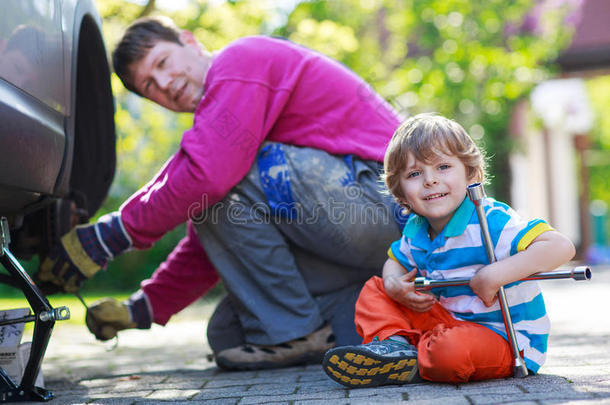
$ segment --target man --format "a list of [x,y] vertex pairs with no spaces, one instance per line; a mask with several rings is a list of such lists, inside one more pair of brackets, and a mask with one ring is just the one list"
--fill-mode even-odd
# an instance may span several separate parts
[[206,51],[190,32],[177,30],[166,18],[147,18],[132,23],[112,54],[115,71],[129,89],[173,111],[194,112],[194,127],[184,133],[179,149],[153,179],[123,204],[119,211],[102,217],[96,224],[78,227],[62,238],[62,244],[41,267],[38,277],[41,283],[52,283],[73,292],[112,258],[131,248],[145,249],[180,223],[188,221],[188,233],[169,257],[125,304],[107,298],[93,305],[87,315],[87,325],[99,339],[111,339],[121,328],[148,328],[153,321],[163,325],[174,314],[205,293],[221,277],[228,293],[218,306],[208,325],[208,340],[219,366],[230,369],[251,369],[276,367],[320,360],[329,347],[360,342],[353,324],[354,304],[361,286],[371,275],[378,274],[385,257],[383,246],[400,236],[391,200],[379,194],[377,180],[385,147],[398,123],[390,107],[354,74],[335,61],[285,40],[260,37],[242,38],[215,54]]

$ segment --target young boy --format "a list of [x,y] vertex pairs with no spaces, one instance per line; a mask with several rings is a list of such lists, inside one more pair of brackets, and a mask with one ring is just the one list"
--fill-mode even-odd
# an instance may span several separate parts
[[[544,362],[550,325],[538,283],[517,281],[536,272],[551,270],[571,259],[575,252],[573,244],[542,220],[524,221],[506,204],[488,198],[484,207],[497,261],[489,265],[474,204],[467,198],[467,185],[485,180],[485,158],[462,127],[452,120],[433,114],[421,114],[407,120],[395,132],[386,152],[384,162],[384,181],[392,195],[411,214],[400,239],[391,245],[383,271],[383,279],[374,276],[365,284],[356,304],[355,324],[365,344],[332,348],[325,356],[323,366],[330,378],[348,387],[366,387],[414,382],[420,379],[441,382],[461,382],[506,377],[512,375],[514,362],[496,295],[500,285],[505,287],[519,348],[531,373],[535,373]],[[415,292],[413,281],[416,275],[432,279],[471,278],[470,286],[432,289],[434,295]]]

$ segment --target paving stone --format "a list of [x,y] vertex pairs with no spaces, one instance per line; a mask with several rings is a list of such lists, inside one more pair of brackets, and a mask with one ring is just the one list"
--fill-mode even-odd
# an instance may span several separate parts
[[161,382],[153,385],[157,389],[193,389],[200,390],[205,386],[206,382],[205,380],[197,378],[179,377],[174,377],[168,376],[165,380]]
[[[237,398],[228,398],[216,399],[200,401],[192,400],[187,402],[186,404],[191,405],[197,405],[201,404],[212,405],[234,405],[238,404],[241,398],[239,397],[235,397]],[[142,404],[138,403],[137,405],[149,405],[147,404]],[[158,404],[158,402],[154,403]]]
[[369,390],[371,391],[362,392],[360,396],[356,397],[350,396],[350,401],[373,401],[377,403],[388,403],[403,402],[408,400],[408,394],[403,391],[384,391],[376,389]]
[[157,390],[146,396],[148,399],[152,400],[156,399],[161,400],[172,400],[181,399],[183,400],[190,399],[196,396],[200,392],[197,390],[189,390],[167,389],[163,389],[161,390]]
[[155,326],[149,331],[122,331],[117,349],[107,352],[111,345],[97,342],[84,327],[59,323],[53,333],[43,364],[46,387],[57,395],[50,404],[115,404],[119,405],[178,404],[217,404],[221,405],[266,404],[321,405],[396,404],[448,405],[504,403],[528,405],[532,404],[545,405],[573,403],[579,405],[610,404],[610,322],[600,321],[607,318],[597,310],[607,307],[607,293],[610,289],[610,266],[594,270],[594,282],[575,284],[564,281],[541,282],[552,324],[547,361],[538,374],[522,379],[511,378],[463,384],[445,384],[427,383],[359,389],[349,389],[329,379],[318,364],[272,370],[230,372],[219,369],[205,357],[212,352],[202,339],[205,322],[202,318],[200,303],[191,308],[190,317],[177,316],[164,328]]
[[[319,371],[313,371],[309,372],[299,373],[297,380],[298,383],[316,382],[320,383],[321,382],[325,383],[331,381],[324,372],[317,370]],[[335,383],[333,384],[340,385]]]
[[592,399],[592,395],[575,392],[562,392],[560,393],[554,392],[548,393],[524,393],[517,395],[508,395],[510,394],[503,395],[489,394],[467,395],[466,397],[470,400],[472,404],[489,404],[491,403],[496,404],[531,401],[544,400],[561,399],[567,401],[583,400]]
[[500,394],[520,394],[524,392],[523,390],[516,381],[512,381],[512,383],[497,383],[495,384],[491,382],[487,383],[460,384],[457,388],[460,394],[465,395],[472,395],[483,394],[487,395]]
[[92,400],[89,402],[87,402],[87,405],[131,405],[134,403],[134,399],[113,398],[108,398],[104,399],[98,399]]
[[195,404],[191,401],[178,400],[174,401],[168,400],[167,402],[166,400],[162,401],[157,400],[153,401],[145,400],[138,400],[134,402],[133,401],[132,405],[147,405],[163,403],[163,404],[180,405],[191,405]]
[[[610,398],[604,398],[606,399],[583,400],[575,401],[569,403],[580,405],[610,405]],[[543,405],[566,404],[567,400],[557,399],[555,400],[546,400],[538,401],[537,404]]]
[[[73,404],[71,405],[80,404],[84,404],[91,401],[90,397],[80,394],[76,394],[66,393],[64,394],[55,396],[55,398],[47,403],[52,404]],[[40,404],[40,402],[31,402],[31,404]]]
[[[409,402],[420,405],[473,405],[465,396],[461,395],[457,395],[455,396],[450,396],[438,398],[431,398],[414,400]],[[431,393],[430,397],[434,397],[434,393]]]
[[236,397],[241,397],[247,393],[247,386],[234,386],[230,387],[213,389],[205,389],[201,390],[191,399],[197,401],[215,399],[229,398]]
[[426,400],[433,396],[436,397],[441,396],[445,397],[450,396],[456,396],[463,395],[460,393],[455,385],[443,384],[422,383],[420,384],[413,384],[397,386],[385,386],[374,388],[362,388],[349,390],[349,399],[369,396],[373,393],[382,393],[385,395],[389,393],[398,393],[409,400]]
[[328,380],[326,377],[326,381],[316,383],[316,382],[296,383],[297,393],[308,393],[325,392],[337,390],[343,392],[347,391],[347,388]]
[[279,383],[277,384],[256,384],[250,385],[247,391],[247,395],[264,395],[272,397],[283,395],[287,395],[296,393],[297,389],[294,383],[284,384]]
[[154,391],[152,390],[139,390],[141,391],[136,391],[121,393],[113,392],[109,391],[105,392],[87,393],[86,396],[95,400],[100,399],[116,399],[139,398],[146,397]]
[[258,378],[260,374],[264,378],[269,378],[269,375],[260,371],[224,371],[220,369],[216,368],[216,372],[213,376],[213,378],[220,378],[227,381],[234,380],[239,380],[243,381]]
[[273,384],[296,384],[299,375],[283,375],[283,376],[274,378],[264,377],[259,377],[247,379],[216,379],[210,380],[205,384],[205,388],[217,388],[248,384],[252,386],[258,385]]
[[284,401],[289,402],[307,400],[324,400],[328,399],[337,398],[344,399],[345,395],[343,392],[330,392],[307,394],[299,394],[285,395],[275,396],[271,398],[267,396],[244,396],[239,403],[240,405],[247,404],[268,403],[271,401]]

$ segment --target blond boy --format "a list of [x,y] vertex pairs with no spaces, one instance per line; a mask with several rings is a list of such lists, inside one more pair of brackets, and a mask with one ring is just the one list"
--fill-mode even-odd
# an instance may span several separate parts
[[[324,369],[331,379],[349,387],[363,387],[414,382],[422,378],[429,381],[460,382],[504,377],[512,375],[513,361],[496,295],[500,286],[505,286],[519,346],[530,374],[536,373],[545,360],[549,326],[542,294],[537,283],[517,281],[536,272],[551,270],[571,259],[575,251],[571,242],[541,219],[526,221],[507,205],[492,199],[487,200],[484,208],[498,261],[489,264],[481,238],[480,227],[473,203],[467,198],[467,185],[485,181],[485,158],[463,128],[456,122],[435,114],[421,114],[407,120],[396,131],[387,149],[384,162],[384,179],[388,189],[399,203],[411,214],[400,239],[391,245],[383,271],[383,278],[373,277],[365,285],[356,304],[355,324],[365,344],[335,348],[328,351],[324,360]],[[470,286],[435,289],[433,295],[415,292],[413,280],[417,275],[434,279],[471,278]]]

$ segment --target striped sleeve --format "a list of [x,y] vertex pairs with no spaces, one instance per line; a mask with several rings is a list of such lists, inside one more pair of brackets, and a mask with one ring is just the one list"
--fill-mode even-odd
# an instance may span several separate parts
[[537,219],[529,221],[522,219],[519,214],[507,205],[503,203],[492,200],[492,202],[487,208],[486,214],[497,260],[501,260],[526,249],[533,241],[536,237],[545,232],[553,229],[547,222],[541,219]]
[[548,223],[540,219],[536,219],[538,220],[529,221],[527,225],[517,236],[513,241],[511,248],[511,255],[515,254],[526,249],[538,236],[545,232],[553,230],[553,229]]

